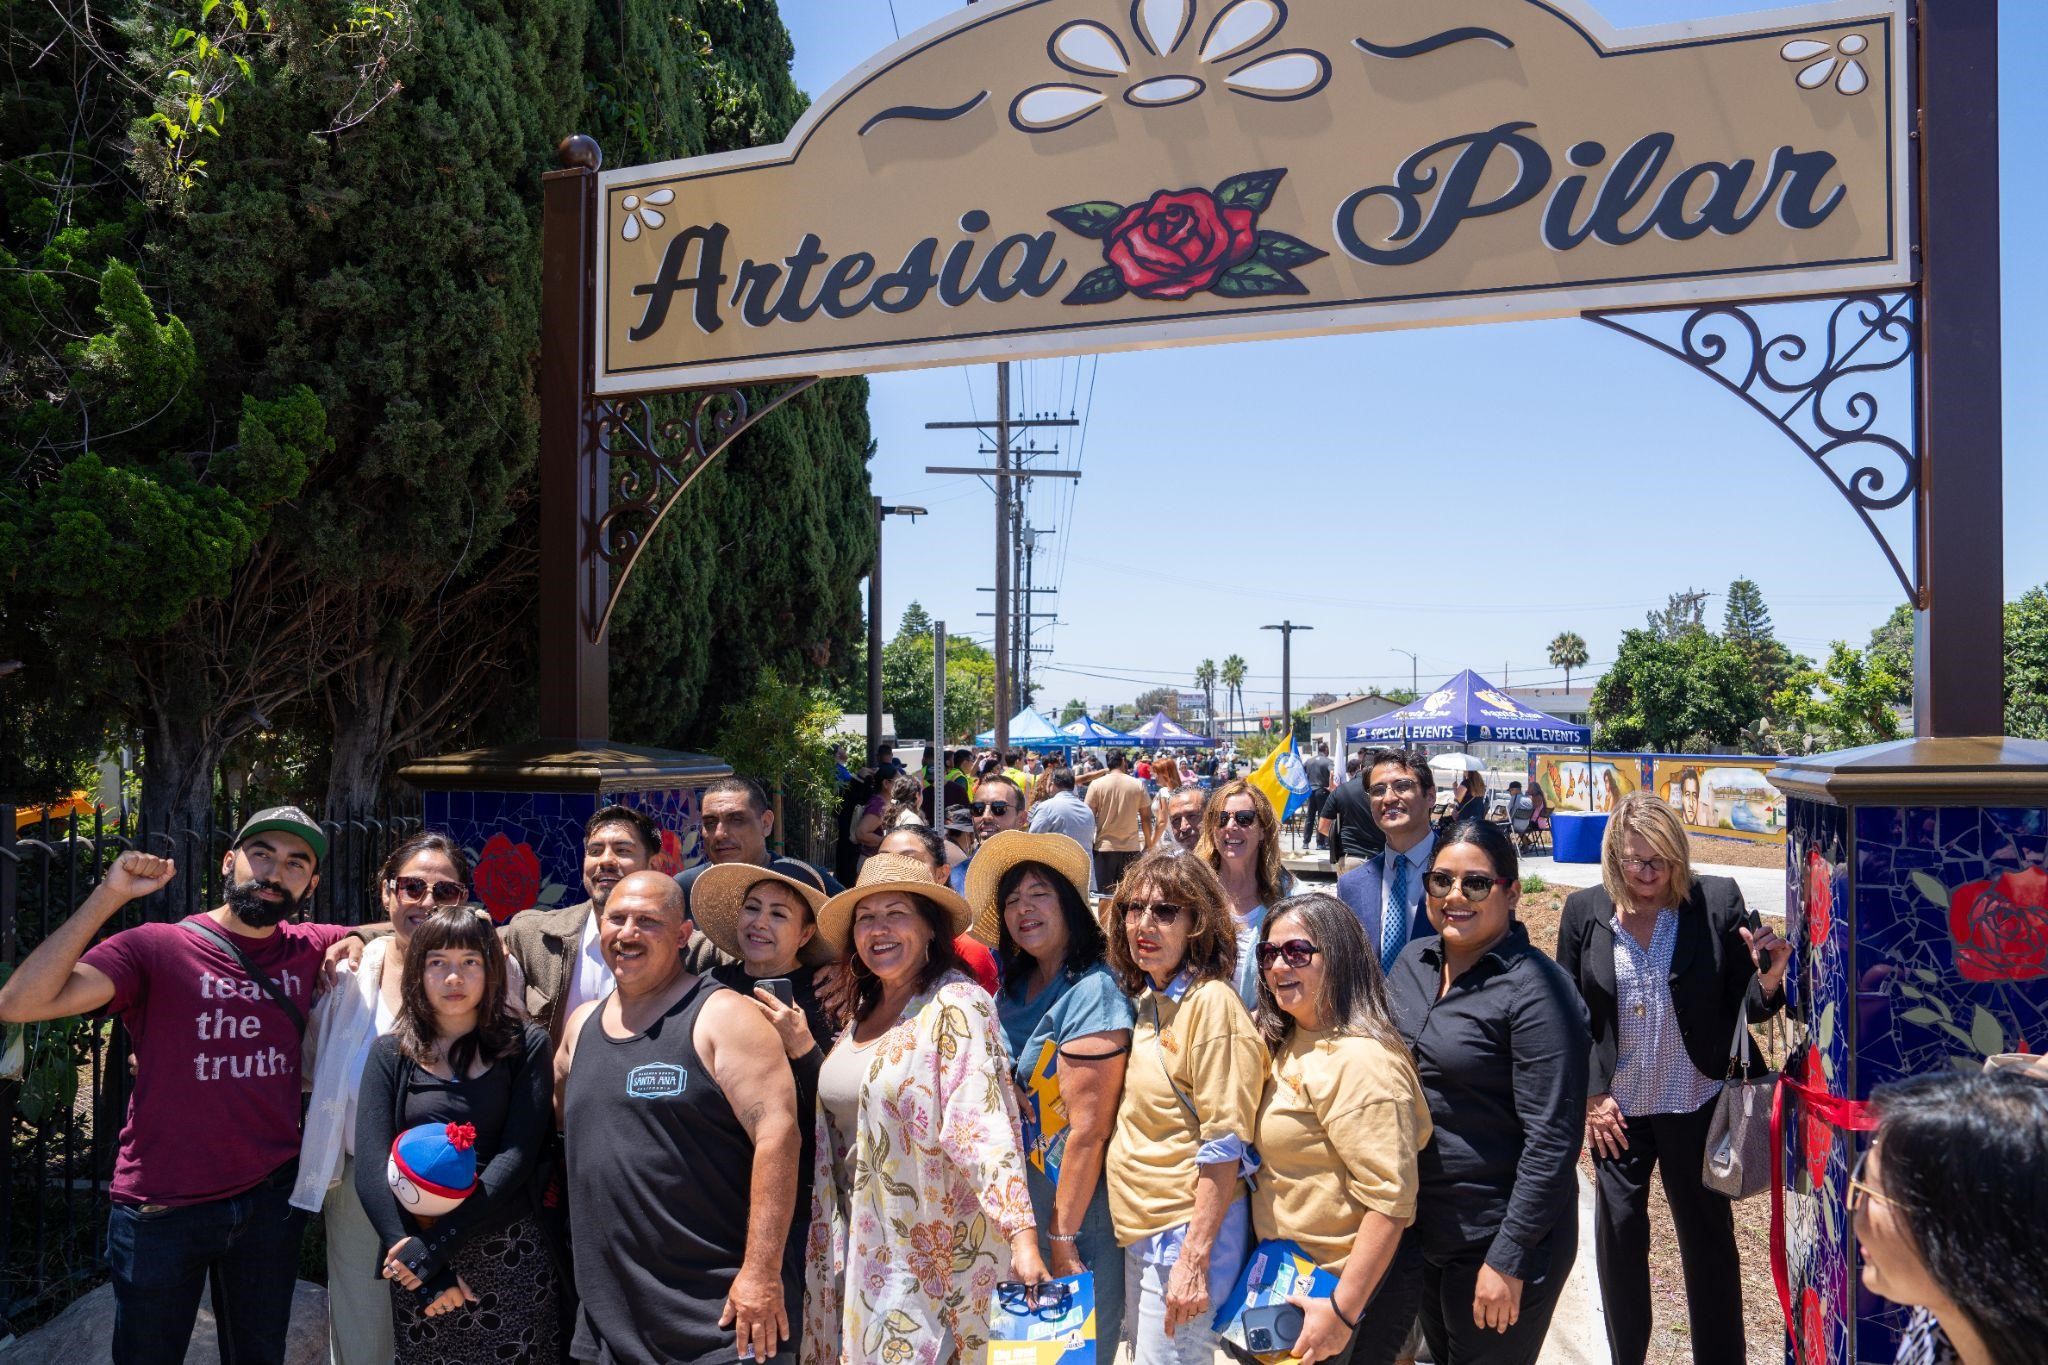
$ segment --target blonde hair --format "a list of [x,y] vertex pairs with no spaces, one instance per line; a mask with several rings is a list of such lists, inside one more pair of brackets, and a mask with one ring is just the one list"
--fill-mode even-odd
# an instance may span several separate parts
[[1671,888],[1675,901],[1683,901],[1693,887],[1688,835],[1677,813],[1651,792],[1639,790],[1625,796],[1611,813],[1602,844],[1602,884],[1618,908],[1628,902],[1628,885],[1621,866],[1623,844],[1631,835],[1640,839],[1670,866]]
[[1202,831],[1193,854],[1221,875],[1221,856],[1215,837],[1216,824],[1222,819],[1227,801],[1241,795],[1251,797],[1261,837],[1256,873],[1256,884],[1261,904],[1271,907],[1287,892],[1287,877],[1282,860],[1279,821],[1267,796],[1245,778],[1237,778],[1218,786],[1211,794],[1206,804]]

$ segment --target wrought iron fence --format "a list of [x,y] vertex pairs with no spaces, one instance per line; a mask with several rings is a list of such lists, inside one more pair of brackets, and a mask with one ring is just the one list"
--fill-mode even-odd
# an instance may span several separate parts
[[[132,1084],[126,1032],[113,1020],[65,1019],[9,1031],[9,1075],[0,1079],[0,1110],[8,1122],[7,1143],[0,1150],[0,1337],[50,1316],[104,1275],[107,1189]],[[175,858],[180,876],[164,891],[128,906],[108,924],[108,934],[143,922],[176,920],[218,904],[223,894],[221,866],[236,824],[226,818],[200,829],[154,830],[137,817],[103,810],[17,827],[15,808],[0,803],[0,960],[15,964],[81,904],[118,854],[134,848]],[[322,922],[359,923],[378,914],[370,881],[391,844],[420,827],[417,811],[396,807],[320,822],[330,844],[306,918]]]

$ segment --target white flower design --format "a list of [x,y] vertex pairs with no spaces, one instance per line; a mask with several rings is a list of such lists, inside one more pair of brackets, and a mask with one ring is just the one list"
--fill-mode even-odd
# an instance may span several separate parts
[[[1194,70],[1139,79],[1121,90],[1123,101],[1136,108],[1159,108],[1183,103],[1204,93],[1212,82],[1244,97],[1274,101],[1300,100],[1320,91],[1330,78],[1331,66],[1325,55],[1305,48],[1269,52],[1219,74],[1198,74],[1202,69],[1247,55],[1276,35],[1287,19],[1283,0],[1229,0],[1213,19],[1194,50]],[[1023,131],[1040,134],[1069,126],[1099,110],[1112,96],[1105,87],[1129,75],[1133,61],[1124,40],[1110,28],[1090,20],[1074,20],[1056,29],[1048,44],[1048,56],[1062,70],[1095,83],[1051,82],[1031,87],[1015,98],[1010,111],[1013,124]],[[1139,44],[1153,57],[1172,58],[1194,33],[1198,0],[1131,0],[1131,26]]]
[[1860,58],[1869,48],[1869,38],[1852,32],[1832,44],[1814,39],[1802,39],[1787,43],[1781,50],[1781,57],[1787,62],[1804,65],[1796,79],[1801,89],[1820,90],[1833,76],[1835,88],[1842,94],[1852,96],[1862,93],[1869,85],[1868,73]]
[[662,189],[643,196],[628,193],[619,203],[624,216],[621,231],[622,239],[629,242],[637,240],[641,233],[643,224],[649,230],[659,229],[666,221],[666,215],[649,206],[657,205],[666,206],[674,200],[674,190]]

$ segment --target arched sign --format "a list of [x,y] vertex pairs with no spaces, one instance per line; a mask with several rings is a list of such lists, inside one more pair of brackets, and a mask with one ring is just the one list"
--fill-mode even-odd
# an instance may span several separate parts
[[595,391],[617,395],[730,382],[1169,345],[1897,286],[1911,280],[1904,0],[1849,0],[1756,16],[1617,32],[1581,0],[1412,0],[984,0],[894,45],[824,96],[780,146],[604,172],[600,185]]

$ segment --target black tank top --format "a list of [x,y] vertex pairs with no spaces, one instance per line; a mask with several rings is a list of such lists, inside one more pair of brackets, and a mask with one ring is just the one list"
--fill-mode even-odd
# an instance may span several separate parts
[[642,1034],[617,1040],[604,1033],[601,1006],[592,1012],[577,1040],[564,1100],[570,1221],[580,1303],[573,1353],[577,1359],[631,1365],[735,1360],[734,1332],[718,1326],[723,1304],[743,1259],[753,1152],[751,1141],[694,1048],[693,1030],[705,1001],[723,987],[703,975]]

